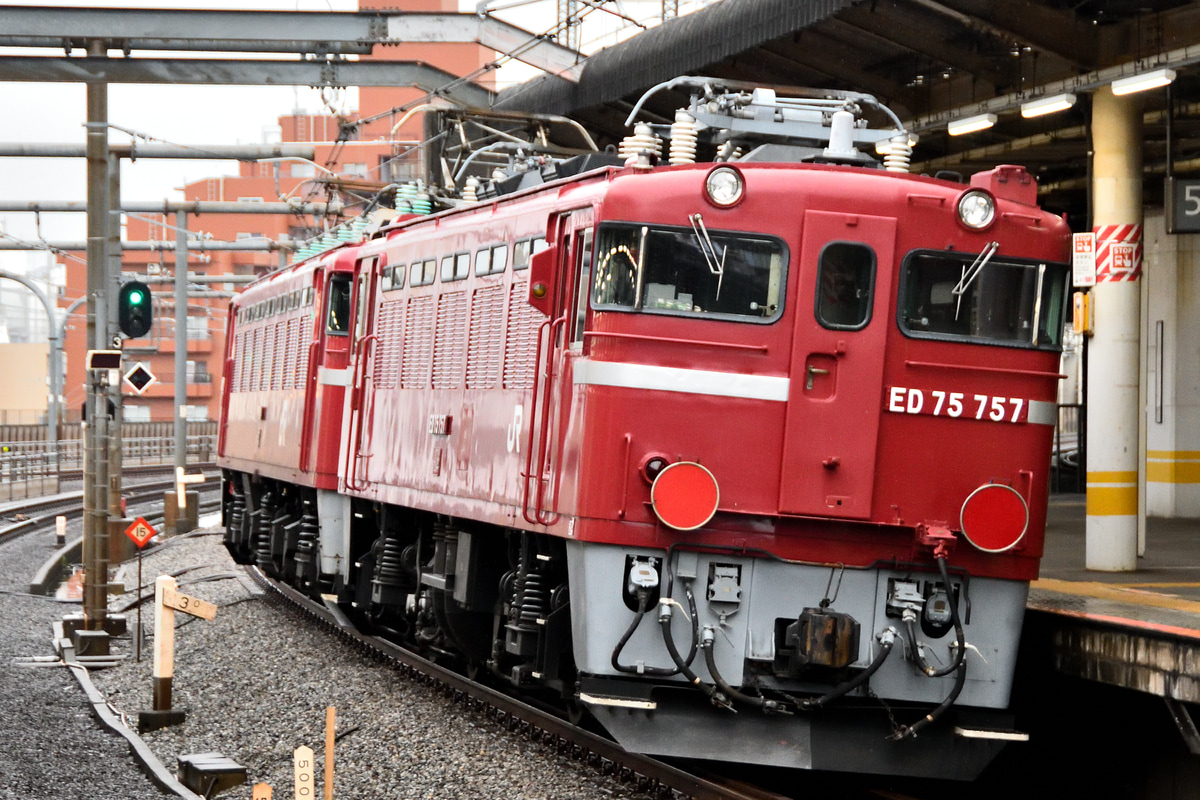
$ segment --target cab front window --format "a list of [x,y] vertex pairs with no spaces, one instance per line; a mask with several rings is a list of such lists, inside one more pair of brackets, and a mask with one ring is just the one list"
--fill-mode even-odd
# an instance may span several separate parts
[[1067,264],[1008,258],[995,248],[976,254],[942,251],[918,251],[908,254],[903,269],[899,314],[899,325],[907,335],[918,338],[950,339],[1011,346],[1052,349],[1060,348],[1065,318],[1069,273]]
[[738,232],[708,231],[701,222],[688,229],[613,223],[600,225],[595,249],[592,300],[593,308],[771,323],[780,316],[787,250],[783,242],[772,237]]

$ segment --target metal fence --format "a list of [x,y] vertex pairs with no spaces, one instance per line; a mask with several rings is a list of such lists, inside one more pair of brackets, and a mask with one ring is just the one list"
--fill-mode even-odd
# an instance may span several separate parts
[[1084,475],[1086,468],[1083,428],[1086,419],[1083,406],[1076,404],[1060,404],[1058,407],[1051,463],[1050,490],[1055,493],[1067,492],[1078,493],[1084,491]]
[[[64,437],[56,442],[46,441],[44,426],[27,426],[40,432],[40,436],[18,428],[25,426],[6,426],[0,432],[6,436],[0,440],[0,502],[36,497],[58,493],[64,473],[83,471],[86,443],[82,429],[74,426],[64,429]],[[173,423],[127,422],[122,425],[122,463],[124,467],[151,466],[169,466],[174,464],[175,450]],[[186,440],[186,463],[210,463],[216,456],[217,423],[209,421],[190,421]]]

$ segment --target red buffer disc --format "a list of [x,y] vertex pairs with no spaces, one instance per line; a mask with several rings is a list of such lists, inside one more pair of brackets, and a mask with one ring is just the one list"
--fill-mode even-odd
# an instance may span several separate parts
[[1027,503],[1014,488],[1001,484],[986,484],[973,491],[964,502],[960,516],[961,529],[968,541],[979,550],[991,553],[1005,552],[1018,544],[1026,532],[1029,518]]
[[716,512],[719,501],[719,489],[716,479],[707,468],[695,462],[676,462],[664,468],[655,479],[651,488],[651,503],[656,514],[665,525],[676,530],[694,530],[708,523]]

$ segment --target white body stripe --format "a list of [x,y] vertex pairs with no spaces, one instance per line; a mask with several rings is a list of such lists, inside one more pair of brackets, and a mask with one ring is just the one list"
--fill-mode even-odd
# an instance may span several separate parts
[[638,364],[584,360],[580,359],[574,365],[574,384],[610,386],[786,402],[789,394],[789,378],[781,377],[686,369]]
[[318,383],[322,385],[349,387],[351,380],[351,371],[349,367],[340,369],[331,369],[324,367],[320,367],[318,373]]
[[1057,425],[1057,419],[1058,415],[1057,404],[1052,402],[1031,400],[1029,404],[1027,419],[1029,423],[1053,426]]

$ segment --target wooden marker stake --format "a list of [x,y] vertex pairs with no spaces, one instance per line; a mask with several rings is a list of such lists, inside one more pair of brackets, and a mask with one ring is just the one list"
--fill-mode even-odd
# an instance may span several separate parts
[[181,516],[187,505],[186,488],[188,484],[205,482],[204,475],[199,473],[187,475],[183,467],[176,467],[175,472],[176,477],[175,479],[177,499],[177,508]]
[[294,794],[295,800],[315,800],[314,751],[305,745],[294,750]]
[[174,609],[163,604],[164,593],[177,589],[177,581],[172,576],[159,576],[155,583],[154,647],[152,675],[153,711],[170,711],[172,704],[172,693],[174,646]]
[[332,707],[327,707],[325,737],[325,750],[324,757],[325,761],[324,782],[324,800],[333,800],[334,753],[336,710]]
[[182,723],[185,717],[185,712],[172,710],[172,693],[174,650],[174,612],[179,611],[207,620],[214,619],[217,607],[211,603],[178,593],[176,580],[170,576],[159,576],[155,583],[155,612],[152,680],[153,710],[139,713],[139,731],[145,732],[171,725]]

